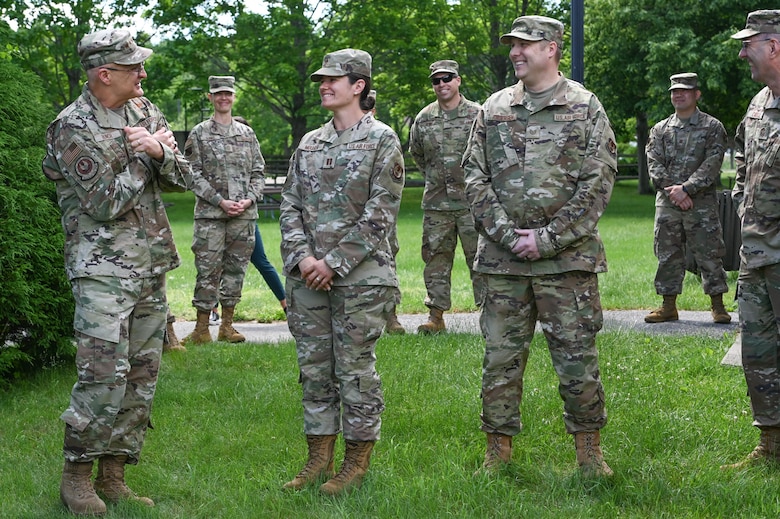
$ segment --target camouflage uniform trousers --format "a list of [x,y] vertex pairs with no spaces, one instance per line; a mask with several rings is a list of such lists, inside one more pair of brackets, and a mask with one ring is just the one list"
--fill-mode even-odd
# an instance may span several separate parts
[[553,365],[559,379],[559,393],[564,402],[564,423],[568,433],[598,430],[606,425],[605,397],[600,375],[595,338],[603,323],[603,317],[599,295],[597,274],[576,271],[566,273],[535,277],[492,275],[485,275],[486,294],[483,301],[480,323],[486,346],[483,364],[482,397],[482,431],[514,436],[522,430],[520,407],[523,390],[523,378],[537,319],[546,338]]
[[380,378],[375,368],[375,345],[385,325],[384,316],[393,303],[390,286],[333,286],[330,291],[315,291],[308,289],[302,281],[287,277],[286,287],[289,307],[288,324],[295,341],[303,393],[304,429],[305,435],[333,435],[343,431],[344,439],[358,441],[373,441],[379,439],[384,400]]
[[742,364],[754,419],[753,425],[760,427],[780,427],[780,329],[780,263],[754,269],[747,269],[743,266],[739,273],[737,293],[740,323]]
[[475,302],[479,302],[482,275],[473,271],[473,263],[477,248],[478,236],[471,213],[468,209],[453,211],[424,211],[421,255],[425,264],[424,277],[427,293],[424,303],[429,308],[435,308],[445,311],[451,309],[451,277],[458,238],[460,239],[466,262],[470,273]]
[[150,419],[150,414],[158,376],[167,309],[165,290],[165,274],[149,278],[128,278],[105,277],[77,278],[71,282],[76,304],[74,327],[77,344],[76,363],[78,379],[72,390],[70,404],[61,417],[65,424],[64,456],[69,461],[91,461],[106,455],[127,455],[130,463],[137,463]]
[[254,249],[255,239],[255,219],[195,219],[192,247],[197,271],[197,277],[192,306],[201,311],[210,311],[217,301],[224,307],[235,307],[240,300],[247,267]]
[[727,277],[722,260],[725,250],[720,221],[715,207],[704,207],[683,211],[677,208],[656,207],[655,226],[654,251],[659,262],[655,278],[655,288],[658,295],[678,295],[682,293],[686,267],[686,249],[692,253],[701,274],[703,290],[706,295],[722,294],[728,292]]

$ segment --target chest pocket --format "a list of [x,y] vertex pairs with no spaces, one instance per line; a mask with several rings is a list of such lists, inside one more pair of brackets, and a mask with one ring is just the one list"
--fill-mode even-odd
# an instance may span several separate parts
[[520,158],[525,152],[525,141],[523,137],[525,133],[527,121],[510,116],[506,118],[497,117],[486,120],[486,150],[490,159],[490,167],[494,177],[511,168],[516,168],[520,163]]

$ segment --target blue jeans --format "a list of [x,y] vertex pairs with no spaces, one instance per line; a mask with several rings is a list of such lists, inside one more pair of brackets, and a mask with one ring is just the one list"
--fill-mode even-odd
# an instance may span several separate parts
[[276,270],[266,257],[262,240],[257,224],[256,223],[255,234],[255,247],[250,259],[251,262],[263,277],[267,285],[272,291],[279,301],[286,299],[285,290]]

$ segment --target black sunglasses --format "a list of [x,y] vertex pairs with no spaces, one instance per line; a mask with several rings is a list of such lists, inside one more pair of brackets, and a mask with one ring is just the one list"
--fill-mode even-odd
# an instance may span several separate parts
[[456,76],[453,74],[447,74],[447,75],[437,78],[433,78],[432,77],[431,82],[434,86],[438,85],[442,82],[447,83],[451,82]]

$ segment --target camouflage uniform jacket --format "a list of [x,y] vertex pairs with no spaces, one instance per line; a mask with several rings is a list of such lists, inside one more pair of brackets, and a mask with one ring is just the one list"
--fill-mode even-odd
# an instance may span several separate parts
[[750,269],[780,263],[780,98],[774,97],[768,87],[760,91],[752,100],[743,119],[737,129],[735,141],[736,180],[732,196],[742,223],[742,246],[740,252],[742,265]]
[[717,207],[716,185],[718,180],[725,150],[726,132],[719,120],[697,109],[686,123],[673,114],[653,127],[646,147],[649,175],[657,191],[656,205],[660,207],[675,207],[664,191],[665,187],[682,184],[689,195],[694,201],[694,209],[706,204]]
[[219,124],[212,118],[193,127],[185,144],[185,156],[192,166],[193,172],[206,180],[218,192],[218,198],[212,199],[197,197],[193,218],[220,219],[230,218],[218,205],[224,199],[236,201],[250,199],[254,201],[253,205],[236,218],[241,219],[258,219],[257,202],[262,200],[265,164],[256,135],[250,127],[233,121],[229,126]]
[[[484,104],[476,120],[464,158],[467,194],[477,229],[480,233],[474,271],[494,274],[533,276],[573,271],[604,272],[607,268],[605,252],[598,231],[597,224],[610,198],[615,177],[617,161],[614,135],[607,116],[597,97],[579,84],[562,77],[556,86],[549,105],[530,112],[522,82],[493,94]],[[536,229],[536,242],[541,258],[535,261],[520,259],[510,250],[518,239],[514,229]]]
[[164,117],[157,107],[144,97],[132,99],[124,104],[124,117],[104,107],[85,85],[81,96],[61,112],[47,130],[47,153],[42,165],[44,175],[55,182],[65,235],[65,262],[68,279],[93,276],[128,278],[155,277],[177,267],[180,263],[161,196],[161,191],[184,191],[192,182],[190,168],[181,155],[163,145],[165,157],[159,162],[144,153],[136,154],[128,147],[123,128],[127,126],[143,126],[151,133],[168,127]]
[[300,279],[299,262],[307,256],[323,259],[335,272],[334,285],[373,285],[398,286],[389,238],[396,224],[404,180],[403,156],[398,138],[394,131],[368,114],[354,126],[338,135],[332,121],[304,136],[292,157],[282,196],[280,222],[282,235],[281,250],[285,274]]
[[437,100],[428,105],[419,112],[410,130],[410,138],[409,151],[424,177],[425,185],[421,207],[426,210],[455,211],[469,208],[465,193],[465,181],[462,160],[472,125],[480,108],[479,104],[468,100],[461,95],[456,116],[452,117],[449,113],[441,109]]

